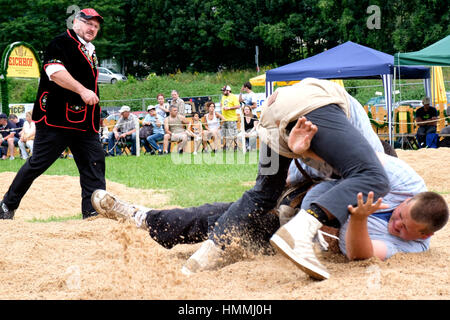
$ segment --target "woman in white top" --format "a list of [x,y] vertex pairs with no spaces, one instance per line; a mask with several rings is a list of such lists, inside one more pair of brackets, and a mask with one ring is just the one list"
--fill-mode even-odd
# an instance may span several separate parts
[[205,106],[205,109],[209,112],[203,116],[203,122],[205,129],[203,132],[203,146],[204,150],[207,150],[207,141],[213,138],[212,151],[215,152],[220,148],[221,139],[220,128],[221,121],[225,120],[222,114],[215,112],[215,105],[213,101],[208,101]]
[[[32,120],[32,116],[31,112],[27,112],[26,115],[26,120],[24,123],[22,131],[20,133],[20,139],[18,143],[19,148],[20,148],[22,159],[27,159],[31,154],[33,150],[33,145],[36,129],[35,124]],[[28,147],[30,152],[28,155],[26,148],[27,147]]]
[[166,118],[169,112],[169,107],[168,103],[165,102],[165,98],[163,94],[161,93],[159,93],[156,98],[158,103],[159,104],[155,105],[157,115],[158,114],[164,119]]

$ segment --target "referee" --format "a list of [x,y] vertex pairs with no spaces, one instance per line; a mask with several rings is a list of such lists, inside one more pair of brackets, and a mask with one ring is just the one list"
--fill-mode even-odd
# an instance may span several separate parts
[[[96,37],[103,19],[95,10],[90,8],[81,10],[75,17],[72,29],[67,30],[52,40],[46,49],[38,92],[33,111],[33,119],[36,124],[36,133],[33,154],[20,169],[0,204],[0,219],[13,219],[15,211],[19,206],[21,200],[35,179],[45,172],[59,157],[67,147],[71,150],[80,175],[81,193],[82,199],[81,208],[83,219],[98,215],[93,208],[90,200],[92,192],[97,189],[105,189],[105,158],[98,134],[100,121],[99,94],[97,84],[98,72],[97,68],[98,62],[94,46],[92,42]],[[42,197],[50,197],[43,189]]]

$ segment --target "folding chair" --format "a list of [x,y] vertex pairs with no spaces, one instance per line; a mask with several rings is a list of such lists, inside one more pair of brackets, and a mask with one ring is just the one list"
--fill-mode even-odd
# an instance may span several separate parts
[[126,154],[128,156],[130,153],[131,155],[131,149],[132,141],[130,141],[125,138],[120,138],[117,143],[117,145],[122,153]]

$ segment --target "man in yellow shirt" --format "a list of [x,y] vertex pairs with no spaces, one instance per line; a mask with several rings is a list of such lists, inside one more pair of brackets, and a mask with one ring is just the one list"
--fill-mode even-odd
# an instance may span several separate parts
[[237,149],[237,143],[236,139],[237,135],[237,124],[238,116],[236,110],[240,108],[239,100],[237,96],[231,93],[231,88],[228,84],[222,88],[223,95],[221,99],[221,103],[222,113],[225,119],[222,126],[222,133],[225,139],[225,143],[224,148],[230,148],[231,144],[234,139],[235,142],[235,149]]

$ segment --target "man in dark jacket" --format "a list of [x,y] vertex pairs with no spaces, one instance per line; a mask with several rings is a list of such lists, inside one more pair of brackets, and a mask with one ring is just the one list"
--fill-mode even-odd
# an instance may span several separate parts
[[95,46],[91,43],[96,37],[103,19],[94,9],[83,9],[75,17],[73,27],[52,40],[45,51],[43,67],[38,92],[33,111],[33,119],[36,123],[36,134],[33,153],[17,174],[0,204],[0,219],[13,219],[15,211],[19,206],[21,200],[35,179],[47,170],[59,157],[66,148],[70,148],[79,171],[82,194],[82,202],[81,206],[83,218],[97,215],[90,201],[91,195],[94,190],[105,187],[105,163],[104,154],[98,136],[100,117],[99,95],[97,83],[98,74],[97,67],[98,61],[95,52]]
[[5,160],[7,157],[8,149],[10,154],[10,160],[14,160],[14,148],[15,144],[17,145],[15,134],[17,129],[15,123],[8,120],[7,114],[0,113],[0,159]]

